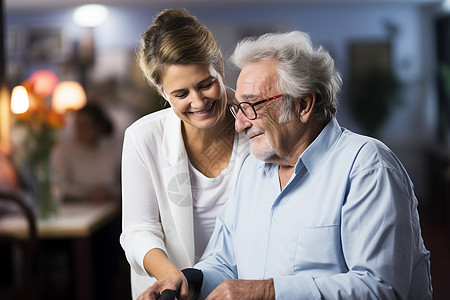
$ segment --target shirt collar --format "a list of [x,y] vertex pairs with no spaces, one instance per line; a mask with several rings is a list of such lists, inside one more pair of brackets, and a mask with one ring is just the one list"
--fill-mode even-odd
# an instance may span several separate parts
[[321,132],[316,138],[307,148],[301,155],[295,167],[295,175],[301,170],[302,166],[305,166],[309,173],[313,174],[318,171],[324,162],[329,149],[333,147],[342,134],[342,130],[336,118],[333,118],[324,128]]
[[[329,149],[334,145],[342,134],[342,130],[336,118],[333,118],[324,128],[321,132],[316,138],[307,148],[302,154],[299,158],[296,164],[294,172],[297,175],[304,165],[308,171],[312,174],[317,171],[324,162],[324,158]],[[278,166],[274,164],[270,163],[265,163],[264,161],[260,161],[258,168],[264,168],[264,172],[271,177],[278,168]]]

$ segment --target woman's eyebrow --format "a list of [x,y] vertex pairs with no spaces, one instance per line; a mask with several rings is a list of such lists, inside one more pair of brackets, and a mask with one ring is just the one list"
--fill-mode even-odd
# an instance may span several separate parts
[[[208,77],[200,81],[196,84],[197,86],[203,84],[208,81],[212,79],[214,80],[217,79],[213,76],[208,76]],[[172,90],[174,91],[170,92],[171,95],[176,94],[182,92],[184,92],[188,90],[188,88],[179,88],[181,89]]]
[[214,80],[217,79],[213,76],[208,76],[208,77],[204,79],[197,83],[197,85],[200,85],[212,79]]
[[180,93],[181,92],[185,92],[189,89],[185,88],[180,88],[182,89],[173,90],[175,91],[170,92],[171,95]]

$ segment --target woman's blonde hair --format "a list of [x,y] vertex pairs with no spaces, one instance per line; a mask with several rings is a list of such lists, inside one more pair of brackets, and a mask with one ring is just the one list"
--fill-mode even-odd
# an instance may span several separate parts
[[224,66],[223,57],[218,45],[211,32],[185,9],[167,9],[158,14],[148,29],[143,33],[138,51],[138,62],[140,67],[150,84],[160,91],[162,76],[165,67],[176,64],[197,64],[212,65],[219,74],[224,78]]

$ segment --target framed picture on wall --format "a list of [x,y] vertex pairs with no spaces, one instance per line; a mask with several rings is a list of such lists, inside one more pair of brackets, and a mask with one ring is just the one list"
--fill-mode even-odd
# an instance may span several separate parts
[[353,81],[360,77],[375,69],[380,69],[386,72],[390,72],[392,67],[391,64],[391,46],[390,42],[382,41],[375,41],[371,42],[355,42],[350,45],[351,65],[351,76]]
[[16,26],[12,26],[7,29],[6,34],[6,52],[8,56],[19,56],[24,54],[26,50],[26,33],[24,28],[22,27]]
[[49,28],[29,28],[27,36],[27,44],[29,56],[31,62],[36,63],[57,62],[61,60],[63,55],[63,39],[62,32],[61,28],[56,28],[53,27]]

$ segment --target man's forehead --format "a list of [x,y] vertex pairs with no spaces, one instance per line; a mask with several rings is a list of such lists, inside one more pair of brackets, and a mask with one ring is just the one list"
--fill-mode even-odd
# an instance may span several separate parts
[[242,83],[241,81],[241,84],[237,84],[236,91],[236,98],[240,100],[241,101],[249,101],[254,100],[259,98],[264,94],[265,90],[265,85],[261,84],[259,83],[261,82],[248,82]]
[[271,95],[276,90],[278,79],[277,74],[269,70],[265,70],[258,67],[254,67],[254,65],[252,65],[243,68],[238,78],[236,86],[236,94],[238,99],[242,101],[250,100],[254,99],[258,99],[264,96]]
[[258,96],[267,92],[276,87],[278,81],[278,77],[277,66],[273,61],[269,60],[262,60],[247,65],[242,69],[237,80],[236,85],[236,91],[243,95],[253,95]]

